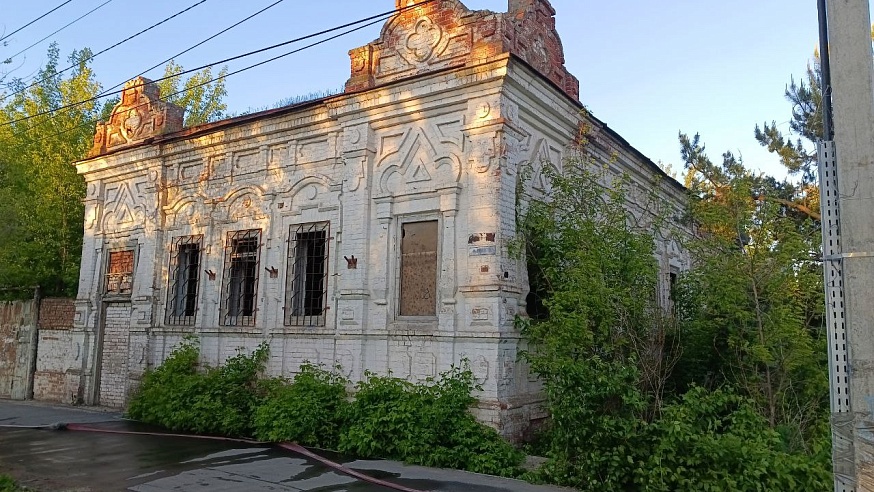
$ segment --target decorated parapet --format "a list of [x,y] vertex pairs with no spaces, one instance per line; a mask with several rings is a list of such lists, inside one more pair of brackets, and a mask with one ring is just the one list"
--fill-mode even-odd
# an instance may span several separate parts
[[138,143],[157,136],[182,130],[184,109],[174,104],[165,102],[160,99],[160,90],[154,82],[143,77],[138,77],[127,82],[124,87],[120,101],[113,109],[107,122],[98,122],[92,147],[87,157],[93,157],[114,149]]
[[497,56],[509,53],[522,60],[552,82],[575,101],[579,99],[579,82],[566,68],[563,47],[555,27],[555,11],[548,0],[508,0],[508,12],[500,13],[485,10],[471,11],[459,0],[396,0],[397,13],[386,22],[378,39],[364,46],[351,50],[351,76],[346,85],[346,92],[355,92],[429,72],[473,64]]

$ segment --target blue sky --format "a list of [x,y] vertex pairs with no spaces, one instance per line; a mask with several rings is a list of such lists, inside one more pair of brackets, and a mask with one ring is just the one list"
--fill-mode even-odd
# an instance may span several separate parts
[[[774,120],[786,132],[791,109],[782,94],[791,76],[801,79],[817,45],[816,0],[777,0],[628,0],[624,1],[552,0],[569,70],[580,79],[581,101],[596,115],[648,157],[681,168],[677,133],[700,133],[714,161],[727,149],[740,155],[749,166],[771,173],[783,173],[775,158],[759,146],[752,136],[755,124]],[[348,50],[377,38],[381,25],[377,25],[227,79],[228,105],[231,113],[269,106],[284,98],[342,87],[349,74]],[[183,66],[190,68],[392,9],[394,0],[285,0],[268,11],[176,60]],[[93,66],[103,87],[111,87],[267,5],[275,0],[208,0],[194,9],[94,59]],[[115,0],[51,38],[59,43],[62,55],[86,46],[96,52],[190,5],[198,0],[153,0],[148,2]],[[9,38],[7,47],[0,47],[0,59],[15,53],[107,0],[73,0],[56,12]],[[62,0],[0,0],[0,29],[8,33],[59,4]],[[28,77],[44,62],[48,40],[13,59],[14,76]],[[462,0],[471,9],[507,10],[507,0]],[[228,64],[230,71],[285,51],[281,50]],[[159,77],[163,70],[157,69],[146,76]]]

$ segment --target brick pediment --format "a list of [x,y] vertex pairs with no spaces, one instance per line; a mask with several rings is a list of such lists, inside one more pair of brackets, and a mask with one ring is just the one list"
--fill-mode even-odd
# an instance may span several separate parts
[[350,51],[351,76],[346,85],[347,92],[364,90],[401,79],[437,70],[467,65],[506,53],[511,53],[522,59],[575,100],[579,100],[579,81],[565,69],[563,47],[555,27],[555,11],[547,0],[508,0],[508,12],[470,11],[460,0],[396,0],[397,13],[385,24],[378,39],[366,45]]
[[160,90],[154,82],[143,77],[138,77],[127,82],[123,89],[120,101],[113,109],[107,122],[97,122],[93,145],[87,157],[94,157],[113,149],[139,143],[153,137],[181,130],[183,126],[184,108],[160,100]]

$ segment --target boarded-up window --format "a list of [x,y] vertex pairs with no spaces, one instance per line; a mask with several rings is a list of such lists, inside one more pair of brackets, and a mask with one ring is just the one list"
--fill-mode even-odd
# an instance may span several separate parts
[[134,254],[133,250],[125,250],[121,251],[113,251],[109,253],[108,265],[106,277],[106,294],[123,294],[130,295],[132,288],[132,282],[134,262]]
[[404,316],[436,316],[438,221],[425,221],[423,222],[411,222],[402,224],[400,283],[400,302],[399,315]]

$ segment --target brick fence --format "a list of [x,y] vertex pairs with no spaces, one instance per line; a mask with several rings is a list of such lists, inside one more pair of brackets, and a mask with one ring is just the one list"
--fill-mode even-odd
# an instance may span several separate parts
[[59,298],[47,298],[42,300],[39,307],[38,326],[38,347],[35,371],[33,375],[33,399],[69,403],[77,403],[81,398],[79,387],[81,368],[76,362],[80,358],[81,346],[74,341],[72,330],[75,311],[73,299]]
[[72,328],[75,311],[73,299],[59,298],[47,298],[39,301],[32,300],[7,302],[0,302],[0,397],[15,399],[35,399],[68,403],[78,401],[80,397],[80,356],[81,348],[73,339]]

